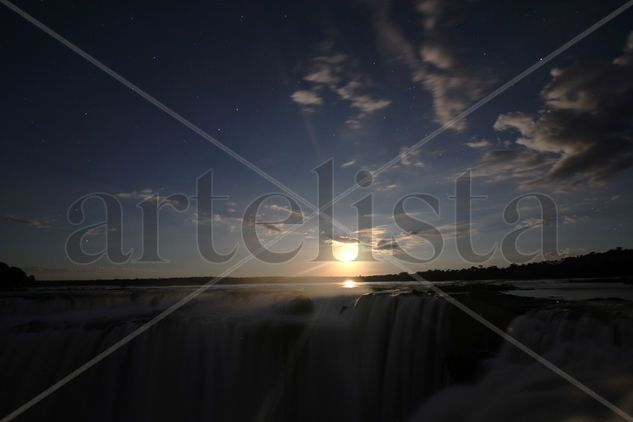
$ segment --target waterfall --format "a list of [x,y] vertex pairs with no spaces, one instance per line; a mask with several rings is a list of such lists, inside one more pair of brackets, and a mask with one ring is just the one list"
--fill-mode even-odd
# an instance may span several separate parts
[[[406,420],[423,400],[450,382],[444,359],[450,321],[450,306],[441,299],[426,294],[370,293],[355,297],[309,297],[301,292],[226,292],[206,293],[80,376],[25,413],[21,420],[159,421],[163,420],[264,421],[317,421],[332,420],[365,421]],[[177,294],[159,292],[134,294],[114,290],[106,294],[95,292],[64,294],[49,299],[43,294],[36,297],[1,301],[0,364],[2,375],[0,382],[0,411],[5,415],[133,330],[178,299]]]
[[[490,332],[440,298],[427,293],[396,289],[328,294],[315,294],[300,288],[226,289],[206,292],[29,410],[20,420],[114,421],[371,421],[532,421],[549,420],[618,421],[617,416],[573,385]],[[187,294],[176,289],[44,292],[0,298],[0,413],[7,414]],[[606,302],[519,307],[503,316],[498,304],[511,308],[503,298],[482,295],[468,299],[471,307],[497,311],[497,323],[518,340],[618,406],[633,412],[633,315],[627,304]]]
[[[498,354],[487,362],[485,374],[476,382],[470,385],[454,386],[439,392],[422,406],[413,421],[538,421],[545,420],[568,421],[622,421],[620,417],[567,381],[542,365],[509,343],[505,342]],[[507,329],[508,333],[547,360],[628,413],[633,413],[633,315],[629,307],[601,305],[604,307],[558,307],[534,310],[515,319]]]

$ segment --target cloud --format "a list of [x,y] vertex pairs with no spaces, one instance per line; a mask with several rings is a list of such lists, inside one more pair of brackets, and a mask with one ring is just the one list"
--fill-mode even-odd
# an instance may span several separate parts
[[152,189],[148,188],[137,191],[136,190],[129,192],[120,192],[115,195],[119,197],[125,199],[138,199],[145,200],[154,198],[156,195]]
[[[423,252],[433,245],[435,241],[451,239],[467,235],[467,233],[458,231],[456,225],[451,223],[442,225],[435,227],[439,232],[439,234],[429,229],[422,228],[408,232],[401,232],[389,234],[384,232],[379,235],[375,235],[372,248],[376,253],[388,253],[396,256],[406,252],[404,251],[412,252],[416,251],[416,254]],[[471,227],[470,234],[478,234],[479,230],[475,227]]]
[[486,177],[496,181],[511,179],[526,179],[538,177],[547,167],[551,165],[552,160],[544,155],[524,148],[512,148],[514,149],[495,150],[487,151],[482,158],[479,163],[473,170],[474,177]]
[[466,128],[467,122],[463,120],[453,122],[454,118],[469,105],[481,96],[482,92],[479,82],[464,76],[453,76],[441,74],[431,74],[424,76],[423,85],[432,93],[436,117],[436,120],[443,125],[450,125],[450,128],[458,131],[462,131]]
[[320,97],[314,92],[307,90],[300,90],[294,92],[291,96],[292,100],[298,104],[305,106],[321,105],[323,102],[322,98]]
[[375,99],[367,95],[358,94],[363,88],[361,83],[357,80],[353,80],[345,85],[336,89],[336,91],[342,99],[349,101],[352,107],[359,109],[361,112],[361,117],[365,115],[369,115],[390,105],[392,101],[385,99]]
[[436,67],[440,69],[447,70],[451,69],[455,65],[453,57],[449,54],[447,50],[435,45],[425,45],[421,47],[421,55],[425,61],[432,64]]
[[590,218],[587,216],[564,216],[563,219],[563,224],[567,225],[571,224],[575,224],[586,221]]
[[227,215],[222,215],[216,211],[211,215],[207,214],[203,215],[199,215],[197,212],[193,212],[189,220],[193,225],[210,226],[216,224],[227,228],[232,232],[236,231],[242,223],[242,217],[235,217]]
[[355,119],[349,119],[345,121],[345,123],[349,128],[354,129],[359,129],[361,126],[361,124],[359,120]]
[[303,212],[300,210],[294,211],[293,209],[286,205],[282,205],[274,204],[275,203],[268,205],[263,206],[268,209],[269,209],[274,212],[280,212],[286,216],[287,217],[288,216],[303,217]]
[[39,229],[50,228],[50,221],[48,220],[35,219],[19,217],[15,215],[11,214],[0,215],[0,221],[26,225],[27,226]]
[[404,167],[415,167],[420,168],[424,167],[424,162],[419,158],[420,150],[421,149],[417,149],[412,151],[407,148],[401,148],[399,156],[400,157],[400,161]]
[[368,236],[371,234],[372,237],[380,237],[385,236],[388,232],[391,226],[387,225],[377,225],[370,228],[363,229],[354,231],[353,234],[359,238]]
[[146,188],[141,190],[135,190],[128,192],[121,192],[116,194],[117,197],[124,199],[132,199],[142,201],[155,200],[159,202],[163,202],[168,203],[176,207],[186,207],[188,204],[182,200],[185,200],[179,196],[172,196],[171,198],[168,196],[163,196],[158,192],[150,188]]
[[376,0],[365,0],[372,14],[372,21],[378,36],[378,44],[386,54],[395,60],[409,67],[412,81],[418,83],[432,95],[435,118],[442,125],[450,124],[451,130],[462,131],[466,126],[466,121],[452,122],[455,117],[482,96],[485,88],[491,84],[492,80],[487,71],[480,66],[474,65],[475,61],[465,57],[469,51],[455,38],[455,27],[463,12],[463,4],[449,1],[429,0],[417,1],[416,10],[420,15],[425,39],[419,44],[410,41],[394,23],[390,15],[390,1]]
[[[281,234],[285,234],[291,231],[285,228],[286,224],[291,225],[297,224],[304,216],[301,209],[294,210],[289,206],[285,204],[280,204],[273,203],[271,204],[263,204],[254,220],[246,218],[242,221],[240,218],[235,220],[251,226],[255,226],[259,235],[270,237]],[[289,217],[295,217],[293,222],[288,221]]]
[[278,224],[270,223],[261,223],[262,226],[270,231],[274,233],[280,233],[284,232],[282,225]]
[[490,146],[491,146],[491,144],[488,140],[484,139],[481,139],[477,141],[471,141],[466,143],[466,146],[476,149],[486,148]]
[[417,10],[424,15],[424,19],[423,23],[426,30],[431,30],[435,29],[437,25],[440,18],[444,11],[444,0],[422,0],[417,2]]
[[[85,236],[101,236],[105,234],[105,226],[98,226],[85,232]],[[115,232],[119,230],[115,227],[112,227],[107,230],[110,232]]]
[[[339,77],[333,74],[333,67],[323,64],[321,68],[305,76],[304,80],[320,84],[330,85],[334,85],[338,83],[340,79]],[[329,62],[325,61],[324,63],[333,64]]]
[[345,235],[337,235],[330,241],[335,242],[347,244],[355,244],[359,243],[359,239],[351,236]]
[[[458,230],[458,226],[452,222],[434,227],[441,233],[439,235],[435,232],[425,227],[420,226],[409,231],[401,231],[394,225],[378,225],[372,228],[352,233],[359,238],[366,239],[371,234],[371,246],[373,251],[377,254],[389,254],[398,255],[405,251],[420,253],[431,247],[433,241],[439,240],[439,236],[444,240],[449,240],[468,235],[468,233],[463,231]],[[480,229],[473,224],[470,228],[470,234],[480,234]],[[356,242],[356,237],[349,237],[350,242]],[[344,241],[337,238],[338,241]]]
[[398,251],[402,249],[395,239],[380,239],[374,249],[374,250],[379,251]]
[[415,78],[432,94],[436,120],[443,125],[450,125],[451,129],[458,131],[465,130],[467,123],[465,119],[453,123],[454,118],[477,100],[483,96],[485,88],[491,85],[493,80],[486,69],[476,63],[474,59],[465,57],[470,53],[455,36],[455,28],[464,13],[464,5],[453,1],[421,0],[418,4],[417,10],[421,13],[425,36],[419,51],[423,64],[414,74]]
[[[550,165],[543,174],[527,183],[532,184],[559,184],[566,181],[571,187],[588,184],[601,184],[608,179],[633,165],[633,62],[633,34],[628,37],[622,55],[608,63],[577,63],[565,69],[552,69],[550,81],[540,93],[544,107],[535,114],[517,112],[500,115],[493,127],[499,131],[515,131],[519,135],[514,142],[521,154],[541,155],[543,160],[550,158]],[[514,177],[522,169],[510,170]]]
[[384,98],[378,98],[370,95],[368,91],[373,84],[369,77],[358,71],[355,61],[350,55],[335,52],[333,42],[329,41],[321,44],[318,54],[310,60],[307,72],[303,78],[308,85],[307,89],[298,90],[291,94],[292,100],[301,106],[304,111],[314,111],[316,107],[325,105],[323,93],[329,92],[345,102],[358,111],[354,116],[346,120],[346,125],[354,130],[360,128],[362,119],[391,105],[391,100]]
[[633,31],[627,38],[627,40],[621,56],[614,59],[613,64],[623,66],[628,66],[632,64],[633,60]]
[[545,221],[541,218],[534,217],[530,217],[523,220],[518,224],[516,226],[517,229],[526,228],[539,228],[543,226],[544,222]]
[[394,183],[390,183],[392,184],[376,184],[375,186],[376,191],[381,192],[390,191],[395,189],[398,188],[398,185]]

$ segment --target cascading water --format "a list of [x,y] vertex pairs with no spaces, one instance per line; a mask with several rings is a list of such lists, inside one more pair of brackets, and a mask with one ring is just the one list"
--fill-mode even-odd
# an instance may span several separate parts
[[[418,421],[543,421],[623,421],[621,417],[581,390],[582,386],[574,385],[505,341],[498,355],[488,361],[483,375],[479,381],[468,385],[454,386],[441,391],[423,405],[413,420]],[[507,329],[508,333],[528,347],[630,415],[633,411],[633,314],[629,305],[601,304],[601,308],[591,305],[534,310],[515,319]]]
[[[360,296],[309,296],[293,291],[214,291],[203,295],[74,380],[23,415],[22,420],[115,420],[312,421],[337,420],[364,421],[405,420],[423,400],[448,384],[450,379],[443,359],[449,332],[450,306],[441,299],[425,294],[368,293]],[[0,364],[2,370],[0,411],[5,415],[139,326],[179,297],[173,294],[157,292],[133,294],[125,292],[62,294],[54,299],[43,297],[3,300]]]
[[[297,287],[220,288],[203,294],[20,416],[20,420],[241,421],[498,421],[570,420],[596,421],[621,419],[575,386],[500,339],[443,300],[426,292],[404,288],[375,291],[374,287],[317,292]],[[186,294],[180,288],[104,289],[18,294],[0,297],[0,411],[5,415],[135,329]],[[470,288],[470,294],[458,293],[460,299],[506,329],[509,334],[624,410],[633,411],[633,317],[628,303],[601,301],[573,305],[545,300],[528,300]]]

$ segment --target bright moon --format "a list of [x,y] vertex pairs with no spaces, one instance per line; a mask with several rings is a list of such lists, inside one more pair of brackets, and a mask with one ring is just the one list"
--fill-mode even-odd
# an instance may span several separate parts
[[339,261],[344,262],[351,262],[355,260],[358,256],[358,243],[350,243],[336,242],[336,240],[333,244],[333,254],[335,258]]

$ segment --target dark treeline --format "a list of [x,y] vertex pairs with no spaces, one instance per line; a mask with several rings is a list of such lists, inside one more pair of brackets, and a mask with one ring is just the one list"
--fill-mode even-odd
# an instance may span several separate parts
[[16,286],[28,284],[33,283],[35,280],[33,276],[28,276],[24,271],[19,268],[10,266],[4,263],[0,262],[0,285],[9,286]]
[[[617,248],[609,251],[599,253],[593,252],[585,255],[553,261],[548,261],[518,265],[514,264],[501,268],[496,266],[486,267],[473,267],[456,270],[429,270],[416,273],[428,281],[476,280],[507,280],[562,278],[602,278],[615,277],[633,279],[633,250]],[[82,280],[84,281],[37,281],[20,269],[0,262],[0,287],[14,288],[18,287],[80,285],[90,286],[115,285],[122,287],[144,285],[200,285],[209,281],[211,277],[195,277],[148,279]],[[254,278],[222,278],[220,284],[295,282],[338,282],[342,277],[314,277],[310,278],[280,277],[256,277]],[[355,277],[355,279],[369,282],[388,281],[414,281],[415,279],[407,273]]]
[[[416,273],[428,281],[475,280],[487,280],[510,279],[518,280],[525,279],[566,278],[586,278],[631,277],[633,273],[633,250],[617,248],[603,253],[592,252],[588,254],[574,257],[568,257],[560,260],[531,263],[519,265],[513,264],[507,267],[500,268],[496,266],[486,267],[473,267],[456,270],[429,270]],[[414,281],[415,279],[408,273],[368,276],[360,277],[365,281]]]

